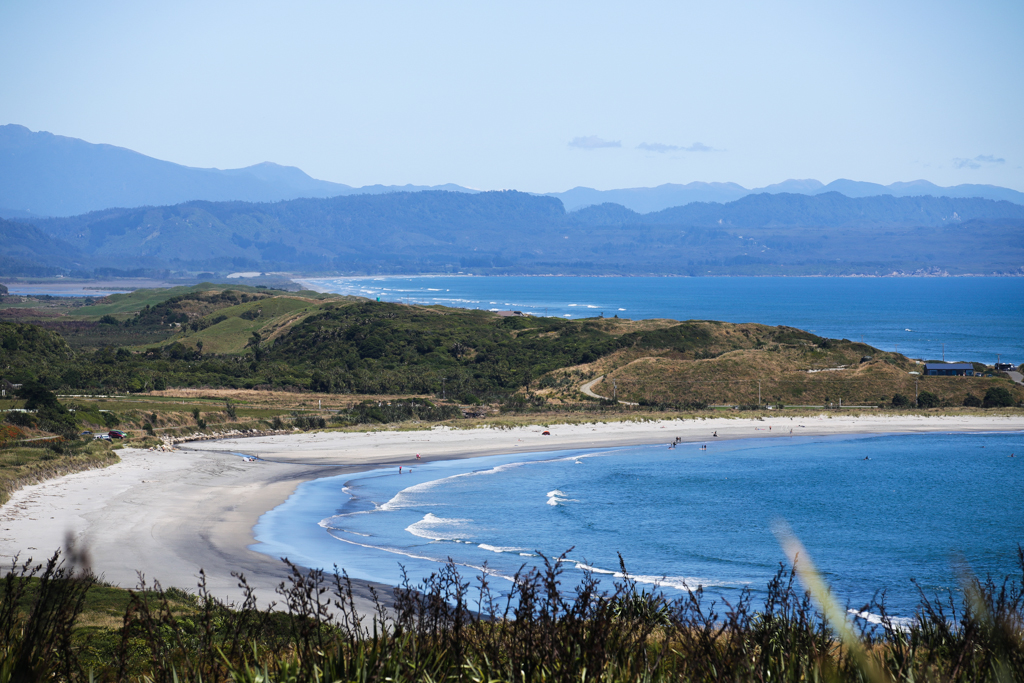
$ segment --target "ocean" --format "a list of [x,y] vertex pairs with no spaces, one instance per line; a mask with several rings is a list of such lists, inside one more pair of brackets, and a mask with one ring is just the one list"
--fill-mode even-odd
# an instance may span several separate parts
[[302,484],[286,502],[265,514],[255,528],[256,550],[313,567],[345,569],[353,577],[397,584],[403,565],[416,583],[450,557],[471,580],[486,569],[499,591],[522,565],[533,566],[568,551],[562,584],[571,588],[588,569],[611,581],[620,555],[641,588],[662,590],[671,597],[702,585],[710,597],[733,601],[745,587],[758,599],[784,558],[771,526],[783,519],[803,543],[839,600],[858,610],[884,589],[891,614],[910,618],[918,601],[918,586],[931,596],[958,590],[957,565],[965,565],[980,578],[1021,577],[1015,554],[1024,538],[1024,433],[964,433],[818,437],[800,436],[799,420],[779,419],[765,422],[785,437],[708,442],[706,451],[697,443],[509,455],[418,464],[349,476],[323,478]]
[[1024,362],[1024,278],[822,278],[732,277],[684,278],[662,277],[489,277],[451,276],[389,277],[363,278],[322,278],[301,281],[314,289],[391,301],[493,310],[519,310],[530,314],[577,318],[614,315],[632,319],[660,318],[749,322],[797,327],[825,337],[862,341],[883,350],[903,353],[914,358],[995,363],[998,358],[1016,364]]

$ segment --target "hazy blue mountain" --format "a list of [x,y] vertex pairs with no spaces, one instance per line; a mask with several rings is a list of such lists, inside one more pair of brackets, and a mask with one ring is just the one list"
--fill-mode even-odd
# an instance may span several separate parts
[[470,272],[486,274],[531,273],[639,274],[888,274],[895,270],[964,273],[1018,272],[1024,262],[1024,206],[982,199],[883,196],[850,198],[833,191],[813,196],[787,193],[751,195],[727,204],[699,202],[644,215],[612,202],[567,213],[559,199],[512,191],[477,193],[426,191],[300,199],[269,203],[195,201],[172,206],[104,210],[78,216],[34,221],[43,232],[73,245],[94,263],[124,268],[160,268],[196,272],[266,271],[375,273]]
[[665,184],[650,188],[632,188],[601,191],[580,186],[564,192],[548,193],[544,196],[559,197],[568,212],[588,206],[609,203],[616,203],[640,213],[648,213],[670,207],[683,205],[694,202],[730,202],[747,195],[750,191],[735,183],[718,183],[692,182],[688,184]]
[[[311,178],[298,168],[282,166],[268,162],[245,168],[226,170],[193,168],[152,158],[128,149],[42,132],[33,132],[23,126],[11,124],[0,126],[0,208],[0,216],[23,219],[35,216],[69,216],[107,208],[171,205],[194,200],[270,202],[303,197],[327,197],[359,193],[378,193],[427,189],[413,186],[355,188],[345,185]],[[446,185],[443,189],[473,192],[453,185]]]
[[787,193],[791,194],[816,195],[831,192],[838,192],[848,197],[892,196],[899,197],[922,196],[961,198],[982,198],[1024,205],[1024,193],[1014,190],[991,185],[965,184],[949,187],[941,187],[924,180],[895,183],[888,185],[840,179],[826,185],[814,179],[797,180],[792,179],[761,188],[747,189],[734,183],[692,183],[685,185],[663,185],[651,188],[637,188],[601,191],[583,187],[574,188],[565,192],[547,194],[561,199],[569,211],[610,202],[617,203],[639,213],[650,213],[695,202],[710,202],[727,203],[749,195]]
[[[356,187],[312,178],[300,169],[267,162],[244,168],[226,170],[193,168],[155,159],[127,149],[41,132],[33,132],[21,125],[0,125],[0,217],[22,220],[48,216],[69,216],[109,208],[173,205],[195,200],[269,202],[300,198],[323,198],[352,195],[439,190],[474,194],[479,191],[452,184],[435,186],[387,185]],[[697,182],[600,191],[583,187],[545,195],[560,199],[568,211],[613,202],[643,215],[697,202],[727,203],[755,193],[816,195],[836,191],[849,197],[890,196],[978,197],[1024,204],[1024,193],[989,185],[961,185],[943,188],[922,180],[885,185],[841,179],[825,185],[814,179],[792,180],[750,190],[735,183]]]
[[76,269],[85,266],[87,260],[79,250],[66,242],[42,231],[34,226],[18,222],[0,219],[0,273],[6,275],[29,276],[52,276],[63,270]]
[[1009,202],[975,198],[955,198],[922,196],[896,197],[889,195],[862,197],[849,197],[834,191],[813,195],[763,193],[749,196],[728,204],[694,203],[644,215],[643,222],[648,224],[731,227],[749,229],[761,229],[777,227],[890,227],[905,226],[936,227],[959,224],[971,220],[1024,220],[1024,206]]
[[769,193],[773,194],[786,193],[814,195],[824,191],[825,185],[818,180],[810,179],[790,179],[782,182],[766,186],[757,190],[746,191],[753,194],[760,193]]

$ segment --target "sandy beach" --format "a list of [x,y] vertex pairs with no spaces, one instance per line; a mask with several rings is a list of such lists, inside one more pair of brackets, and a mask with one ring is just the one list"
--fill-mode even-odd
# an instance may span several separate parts
[[[252,530],[261,515],[285,501],[299,483],[318,477],[357,473],[372,468],[413,464],[417,453],[426,461],[522,452],[667,443],[678,437],[687,442],[721,439],[801,436],[843,434],[1024,430],[1023,416],[820,416],[815,417],[752,419],[705,419],[657,422],[630,422],[495,429],[309,433],[188,443],[171,452],[127,449],[120,451],[122,462],[104,469],[73,474],[21,489],[0,510],[0,559],[7,564],[14,557],[43,559],[72,538],[77,547],[88,549],[94,571],[108,581],[123,587],[135,587],[139,573],[168,587],[195,588],[201,567],[215,596],[238,600],[241,594],[231,572],[242,572],[266,602],[286,574],[280,561],[248,549],[254,541]],[[261,460],[249,462],[237,454],[256,456]]]

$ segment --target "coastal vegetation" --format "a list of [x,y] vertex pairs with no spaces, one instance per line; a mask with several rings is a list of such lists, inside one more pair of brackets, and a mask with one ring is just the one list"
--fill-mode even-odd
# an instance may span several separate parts
[[200,286],[145,290],[83,301],[54,298],[5,297],[0,306],[0,380],[10,387],[0,402],[7,424],[26,433],[5,440],[8,448],[44,436],[61,437],[52,444],[80,442],[79,431],[102,433],[116,427],[141,440],[209,433],[351,428],[361,425],[504,424],[518,414],[542,421],[642,419],[717,414],[729,411],[856,409],[959,411],[1013,409],[1024,401],[1024,388],[994,368],[975,363],[976,377],[925,377],[919,362],[854,341],[830,339],[791,327],[709,321],[633,320],[602,317],[576,320],[497,314],[486,311],[389,303],[303,291],[206,284]]
[[930,596],[923,591],[913,620],[891,617],[881,596],[866,605],[847,606],[859,615],[873,614],[873,623],[861,617],[848,624],[828,620],[836,605],[820,610],[796,581],[796,568],[782,566],[758,598],[748,589],[732,604],[711,600],[698,586],[676,598],[639,590],[623,565],[620,578],[601,583],[589,572],[576,586],[564,585],[560,558],[546,558],[543,568],[519,571],[508,594],[493,589],[483,573],[473,586],[452,563],[418,583],[407,579],[389,595],[375,593],[376,609],[371,615],[359,612],[348,576],[290,566],[289,578],[277,589],[278,606],[261,607],[243,575],[237,576],[244,598],[233,605],[211,596],[202,573],[197,590],[164,589],[156,582],[128,592],[104,584],[87,570],[87,553],[71,550],[66,563],[57,552],[44,564],[14,563],[0,582],[0,680],[6,681],[261,681],[393,681],[517,681],[738,681],[1003,682],[1024,678],[1024,554],[1018,551],[1021,575],[979,579],[964,571],[961,599]]

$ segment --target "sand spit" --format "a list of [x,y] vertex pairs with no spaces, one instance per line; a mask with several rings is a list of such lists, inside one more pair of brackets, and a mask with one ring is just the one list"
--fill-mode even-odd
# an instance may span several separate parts
[[175,451],[128,449],[120,451],[122,462],[104,469],[80,472],[24,488],[0,508],[0,559],[7,563],[14,557],[43,559],[71,539],[91,554],[93,569],[109,581],[124,587],[135,587],[140,571],[148,581],[159,579],[164,586],[193,588],[203,567],[215,595],[238,600],[240,592],[230,572],[242,572],[267,602],[286,573],[279,561],[248,549],[253,542],[252,529],[261,514],[283,502],[300,482],[318,477],[354,473],[371,468],[412,464],[420,453],[420,462],[508,453],[666,443],[679,438],[686,442],[755,437],[762,438],[838,434],[1024,430],[1024,416],[822,416],[813,417],[632,422],[460,430],[445,428],[417,431],[280,434],[245,438],[240,435],[213,441],[177,443]]

